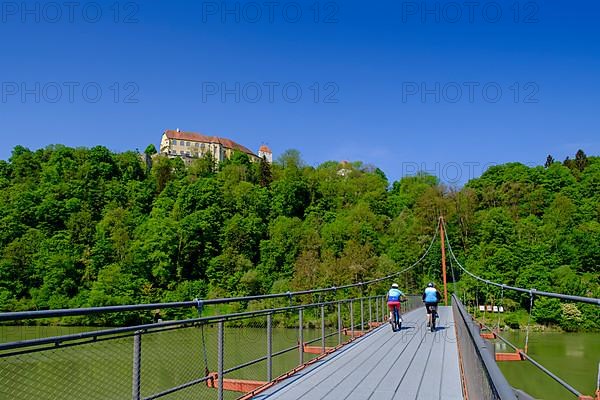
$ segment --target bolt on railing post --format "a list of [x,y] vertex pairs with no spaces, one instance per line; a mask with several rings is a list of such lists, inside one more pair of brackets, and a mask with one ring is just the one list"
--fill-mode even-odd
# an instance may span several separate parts
[[338,344],[339,346],[342,342],[341,338],[342,326],[341,307],[341,303],[342,302],[338,301],[337,305],[337,309],[338,327]]
[[326,342],[325,333],[325,310],[324,306],[321,306],[321,341],[322,353],[325,353],[325,346]]
[[218,324],[218,400],[223,400],[224,395],[223,382],[224,360],[224,322],[222,319]]
[[353,304],[353,300],[350,300],[350,320],[351,338],[354,338],[354,321]]
[[361,321],[361,333],[364,329],[364,301],[362,297],[361,296],[360,303]]
[[268,382],[272,382],[272,313],[267,314],[267,378]]
[[303,365],[304,353],[304,349],[303,328],[303,310],[301,307],[299,310],[299,361],[300,361],[299,365]]
[[140,400],[141,396],[141,335],[141,331],[136,331],[133,338],[133,360],[132,383],[132,400]]

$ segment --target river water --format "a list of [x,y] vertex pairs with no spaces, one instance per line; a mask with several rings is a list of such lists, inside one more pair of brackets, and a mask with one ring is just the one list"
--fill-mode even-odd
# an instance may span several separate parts
[[[594,333],[530,332],[529,338],[528,354],[534,359],[583,394],[591,395],[595,392],[600,358],[600,334]],[[502,372],[512,386],[523,390],[537,399],[552,400],[576,399],[576,397],[551,378],[527,361],[498,362]],[[525,338],[525,331],[505,332],[504,337],[519,348],[524,348]],[[496,352],[512,352],[510,348],[501,342],[496,342]]]

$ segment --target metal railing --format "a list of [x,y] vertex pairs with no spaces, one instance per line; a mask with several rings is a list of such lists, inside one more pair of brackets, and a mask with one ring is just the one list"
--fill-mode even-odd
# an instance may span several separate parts
[[572,394],[578,398],[582,398],[584,395],[557,375],[552,372],[530,356],[517,347],[496,331],[491,328],[480,322],[479,321],[480,326],[490,332],[494,332],[494,337],[500,340],[514,350],[524,360],[528,361],[538,369],[543,372],[558,383]]
[[[310,301],[300,304],[218,315],[207,315],[207,301],[186,302],[188,306],[197,307],[200,313],[197,318],[145,324],[0,343],[0,398],[13,400],[54,399],[119,399],[130,398],[134,400],[167,399],[224,399],[235,398],[263,384],[275,381],[288,372],[365,334],[387,319],[386,296],[369,296],[327,301]],[[403,305],[404,312],[422,304],[417,296],[410,296],[408,302]],[[247,298],[235,299],[246,307]],[[12,321],[26,321],[14,317],[19,313],[12,313]],[[48,317],[47,313],[39,312],[33,316]],[[75,315],[77,310],[69,310],[67,315]],[[0,329],[17,329],[10,326],[4,326]],[[225,390],[237,388],[240,392]],[[225,299],[224,303],[231,303],[231,299]],[[128,311],[140,309],[133,306]],[[32,317],[30,312],[22,316]]]
[[517,400],[515,393],[496,364],[491,345],[481,338],[479,325],[474,321],[456,295],[452,294],[452,305],[457,336],[464,385],[470,399],[487,400]]

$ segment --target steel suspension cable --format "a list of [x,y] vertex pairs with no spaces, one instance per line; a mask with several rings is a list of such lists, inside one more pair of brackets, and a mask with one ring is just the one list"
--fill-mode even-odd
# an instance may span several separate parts
[[444,225],[444,233],[448,246],[449,251],[452,257],[460,268],[471,277],[486,284],[524,293],[528,293],[531,295],[535,294],[541,296],[552,297],[561,299],[593,304],[600,305],[600,298],[595,298],[563,294],[550,292],[540,291],[533,289],[526,289],[498,283],[480,277],[467,270],[458,260],[454,253],[448,237],[447,230],[444,222],[442,222]]
[[530,324],[533,306],[533,294],[530,294],[530,301],[528,317],[526,329],[526,336],[525,340],[524,349],[525,353],[528,353],[528,345],[530,328]]
[[426,251],[421,256],[418,260],[408,267],[400,271],[390,275],[380,278],[365,282],[362,284],[370,284],[378,282],[392,278],[398,276],[403,273],[406,272],[415,267],[427,256],[436,240],[440,223],[438,220],[438,224],[435,230],[435,232],[429,245]]
[[504,296],[504,288],[501,288],[501,296],[500,303],[497,310],[498,314],[497,322],[496,331],[499,332],[501,308],[502,308],[503,311],[501,312],[504,312],[503,302]]
[[453,266],[452,262],[452,258],[451,258],[447,261],[449,261],[451,273],[453,284],[453,293],[456,294],[457,294],[456,284],[456,280]]

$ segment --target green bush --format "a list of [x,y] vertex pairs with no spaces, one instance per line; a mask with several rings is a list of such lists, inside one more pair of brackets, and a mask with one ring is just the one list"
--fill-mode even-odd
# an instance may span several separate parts
[[518,329],[520,328],[519,319],[517,315],[518,314],[509,314],[505,316],[504,321],[505,325],[509,326],[512,329]]
[[562,310],[560,325],[565,331],[572,332],[579,330],[579,326],[583,320],[583,316],[581,312],[578,308],[576,304],[567,303],[561,305],[561,312]]

